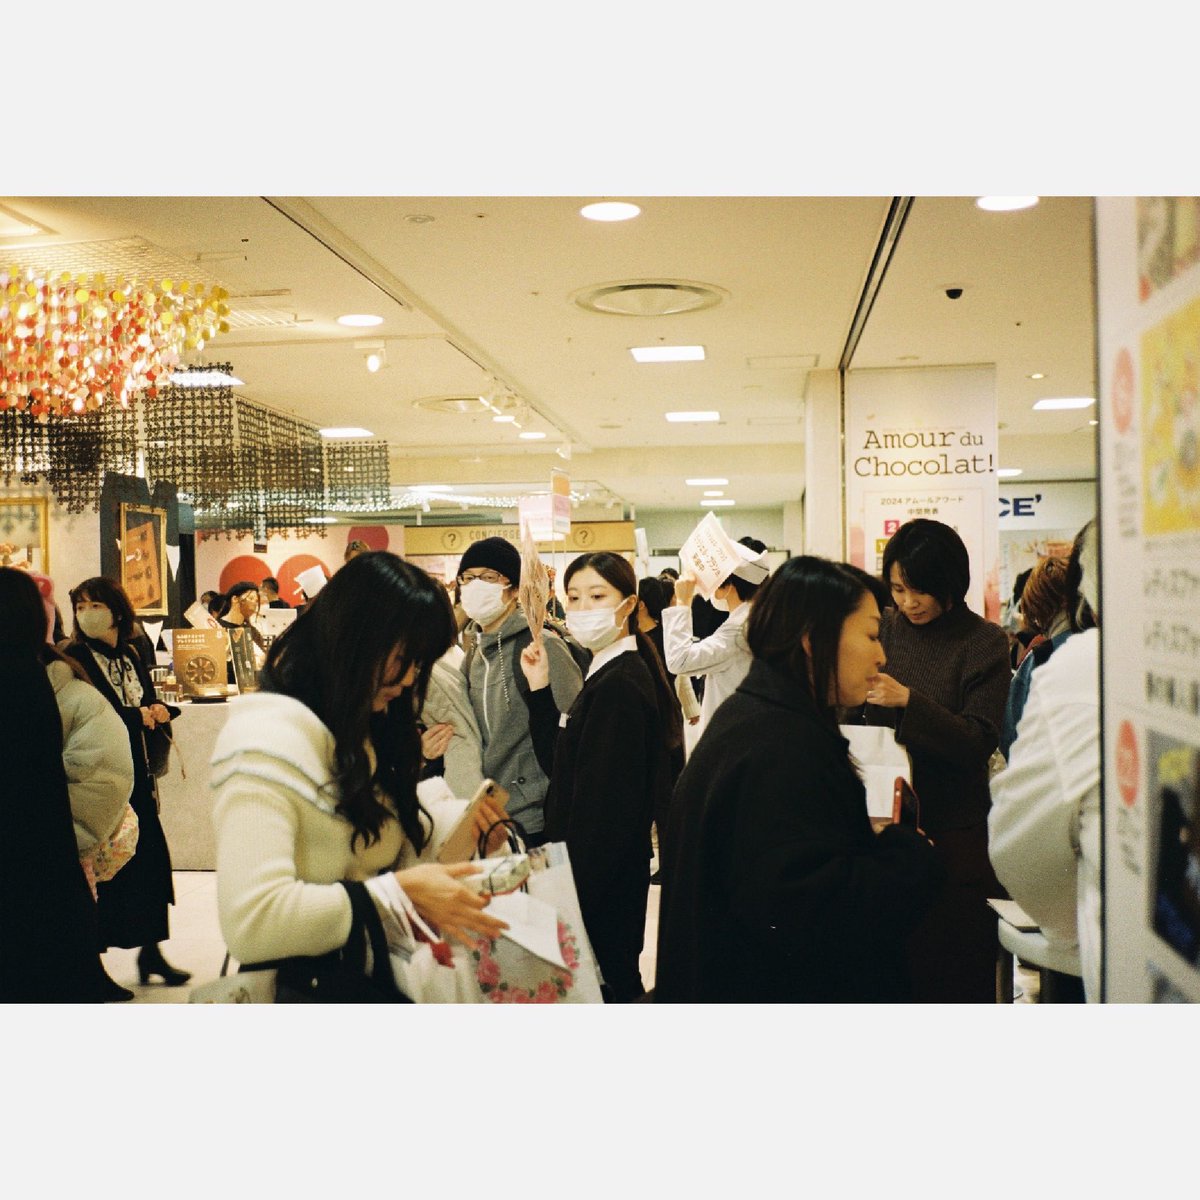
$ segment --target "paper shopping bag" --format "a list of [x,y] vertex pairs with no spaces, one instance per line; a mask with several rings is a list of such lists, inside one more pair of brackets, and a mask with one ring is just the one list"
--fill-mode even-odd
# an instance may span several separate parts
[[569,954],[576,959],[576,965],[572,967],[573,985],[559,1000],[574,1003],[602,1003],[601,976],[583,921],[566,844],[562,842],[552,842],[527,850],[532,870],[524,889],[532,896],[554,907],[560,926],[565,927],[562,933],[564,958]]
[[886,726],[856,725],[840,725],[840,732],[849,741],[851,754],[858,767],[866,789],[868,814],[870,818],[891,821],[893,818],[895,785],[898,777],[912,784],[912,767],[908,751],[896,741],[894,730]]

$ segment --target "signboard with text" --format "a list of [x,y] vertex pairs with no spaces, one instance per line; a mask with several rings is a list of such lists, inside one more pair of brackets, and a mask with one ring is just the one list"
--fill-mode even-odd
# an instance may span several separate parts
[[1196,349],[1200,339],[1200,199],[1185,197],[1119,198],[1096,201],[1100,386],[1101,495],[1104,898],[1104,999],[1113,1002],[1200,1002],[1200,390]]
[[954,528],[966,543],[971,563],[971,583],[967,595],[968,607],[994,621],[999,618],[997,443],[997,425],[994,367],[982,367],[852,371],[846,376],[845,437],[846,520],[849,560],[876,575],[881,570],[883,547],[900,525],[917,517],[938,520]]

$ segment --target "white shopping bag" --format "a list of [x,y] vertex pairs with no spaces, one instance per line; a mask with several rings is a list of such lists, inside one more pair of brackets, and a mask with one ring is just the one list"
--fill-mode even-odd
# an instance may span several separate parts
[[896,778],[900,777],[912,784],[911,759],[906,749],[896,741],[894,730],[887,726],[857,725],[840,725],[840,732],[850,743],[850,752],[859,769],[866,789],[868,816],[892,821]]

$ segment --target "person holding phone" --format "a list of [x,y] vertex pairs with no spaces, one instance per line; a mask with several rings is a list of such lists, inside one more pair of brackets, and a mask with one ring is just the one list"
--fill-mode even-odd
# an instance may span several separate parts
[[[484,911],[488,902],[463,883],[478,868],[469,863],[441,865],[435,854],[463,808],[454,798],[422,804],[417,788],[422,749],[416,721],[432,666],[455,638],[454,619],[444,586],[393,554],[378,550],[357,555],[336,572],[287,633],[271,645],[258,693],[243,698],[238,715],[225,725],[214,748],[211,772],[217,840],[217,894],[220,925],[230,953],[243,965],[325,954],[344,946],[352,927],[351,902],[339,880],[364,880],[391,936],[410,936],[403,919],[409,905],[441,935],[471,946],[477,936],[496,937],[507,926]],[[502,809],[484,804],[478,817],[480,832],[504,816]],[[489,853],[505,844],[504,829],[493,830]]]
[[797,1003],[903,1002],[912,996],[905,959],[905,938],[933,902],[945,873],[923,833],[894,823],[875,834],[867,811],[865,790],[837,724],[837,708],[861,705],[886,661],[879,637],[880,609],[868,586],[841,565],[812,555],[790,558],[762,585],[745,626],[752,662],[745,680],[719,708],[676,785],[668,830],[659,925],[655,998],[656,1002]]

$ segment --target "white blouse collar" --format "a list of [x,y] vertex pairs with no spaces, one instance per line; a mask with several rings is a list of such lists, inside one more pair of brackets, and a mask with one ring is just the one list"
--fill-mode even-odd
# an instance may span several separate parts
[[636,636],[630,635],[619,639],[595,654],[589,667],[586,679],[590,679],[600,668],[623,653],[637,650]]

